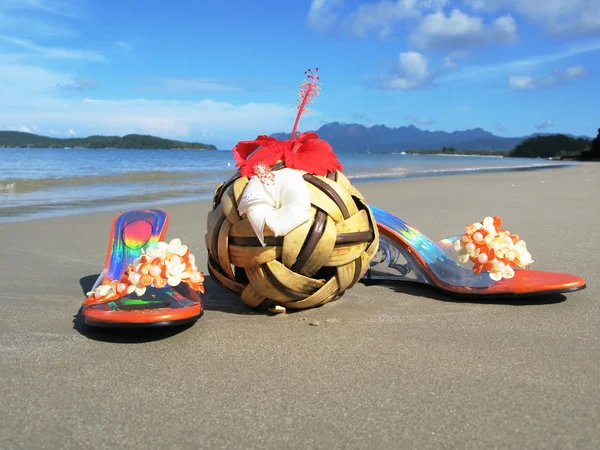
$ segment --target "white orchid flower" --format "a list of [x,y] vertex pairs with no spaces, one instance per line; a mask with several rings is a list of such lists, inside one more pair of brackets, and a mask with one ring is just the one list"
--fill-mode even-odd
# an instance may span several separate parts
[[185,279],[184,273],[186,265],[178,255],[174,255],[176,256],[172,256],[170,260],[166,262],[166,269],[167,283],[171,286],[176,286],[181,283],[183,277]]
[[496,281],[502,280],[500,279],[504,278],[509,279],[513,277],[515,273],[513,268],[501,261],[495,261],[493,267],[489,273],[490,278]]
[[182,244],[181,240],[179,238],[175,238],[170,241],[166,250],[166,251],[172,255],[178,255],[182,257],[185,255],[188,250],[188,246]]
[[294,169],[285,168],[271,173],[268,177],[253,176],[246,185],[238,206],[239,215],[246,215],[255,233],[263,246],[265,246],[264,237],[264,227],[266,226],[277,236],[284,236],[297,227],[309,220],[312,216],[310,212],[311,204],[309,191],[302,176],[302,172]]
[[516,252],[521,265],[524,266],[528,265],[534,262],[530,253],[527,249],[525,241],[519,240],[514,246],[514,252]]
[[115,293],[112,285],[110,284],[103,284],[105,285],[100,285],[96,290],[88,293],[88,295],[94,295],[96,299],[112,295]]
[[146,291],[146,287],[141,282],[141,276],[138,272],[133,272],[128,275],[128,280],[130,284],[127,289],[127,293],[128,295],[135,291],[137,296],[143,296]]

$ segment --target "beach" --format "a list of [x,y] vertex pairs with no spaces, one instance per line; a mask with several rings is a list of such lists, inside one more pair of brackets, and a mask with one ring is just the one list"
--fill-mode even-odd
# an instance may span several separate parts
[[563,295],[490,302],[459,300],[418,286],[357,284],[339,299],[320,308],[275,316],[254,313],[235,296],[222,290],[207,276],[204,238],[209,201],[163,205],[171,217],[166,239],[178,237],[192,249],[206,278],[205,313],[194,325],[183,328],[129,332],[87,329],[77,314],[86,293],[104,266],[111,220],[124,209],[0,224],[0,370],[2,407],[0,449],[75,448],[249,448],[272,449],[297,448],[562,448],[592,449],[600,447],[600,385],[599,222],[600,164],[589,163],[567,168],[447,176],[360,184],[359,188],[369,203],[397,215],[434,240],[462,233],[466,225],[490,215],[501,216],[504,227],[526,240],[538,270],[572,273],[586,278],[587,289]]

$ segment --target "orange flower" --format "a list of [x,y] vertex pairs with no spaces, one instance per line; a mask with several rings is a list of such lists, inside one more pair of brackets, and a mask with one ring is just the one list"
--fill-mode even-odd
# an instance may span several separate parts
[[162,288],[167,285],[176,286],[182,282],[186,283],[194,290],[204,293],[204,277],[195,263],[195,258],[187,246],[181,244],[180,239],[173,239],[169,243],[159,242],[157,247],[150,248],[130,264],[120,280],[103,280],[102,284],[93,291],[88,293],[86,304],[111,301],[135,292],[136,296],[142,296],[146,291],[147,287],[152,286]]
[[482,222],[467,225],[465,234],[453,244],[458,254],[458,259],[462,264],[470,260],[474,264],[473,273],[479,273],[484,270],[489,272],[491,278],[497,281],[503,278],[512,278],[514,274],[513,267],[518,266],[524,268],[533,261],[524,241],[520,239],[518,235],[512,235],[507,231],[500,228],[502,221],[500,217],[486,217]]
[[141,255],[139,266],[135,269],[133,265],[129,266],[128,272],[132,273],[135,272],[140,275],[139,284],[145,287],[153,285],[158,288],[164,287],[167,283],[166,278],[165,261],[159,257],[152,258],[147,255]]

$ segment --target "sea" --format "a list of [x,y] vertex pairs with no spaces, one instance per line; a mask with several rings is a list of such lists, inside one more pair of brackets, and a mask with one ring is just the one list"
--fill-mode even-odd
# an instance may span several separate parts
[[[0,222],[20,221],[115,209],[148,207],[168,203],[197,201],[211,198],[216,187],[235,173],[235,163],[231,150],[206,151],[200,150],[68,149],[0,148]],[[344,167],[343,171],[355,184],[380,181],[474,173],[523,170],[537,170],[577,163],[543,159],[531,159],[489,156],[471,156],[391,153],[337,152],[338,158]]]

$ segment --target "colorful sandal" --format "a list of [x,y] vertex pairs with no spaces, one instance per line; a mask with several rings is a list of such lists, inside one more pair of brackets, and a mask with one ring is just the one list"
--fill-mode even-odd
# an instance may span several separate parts
[[90,326],[123,327],[175,325],[197,320],[202,312],[202,304],[198,291],[204,293],[203,283],[204,277],[195,265],[195,259],[186,246],[177,238],[168,243],[163,242],[169,218],[167,213],[161,210],[145,209],[127,212],[115,218],[112,225],[105,267],[83,303],[82,312],[85,323]]
[[444,239],[434,242],[402,220],[376,207],[370,206],[378,225],[380,236],[379,251],[362,280],[396,281],[422,283],[454,296],[476,298],[503,297],[515,297],[572,292],[586,288],[584,279],[575,275],[529,270],[528,265],[533,262],[525,244],[519,237],[501,229],[501,218],[489,217],[480,222],[467,226],[465,234]]

